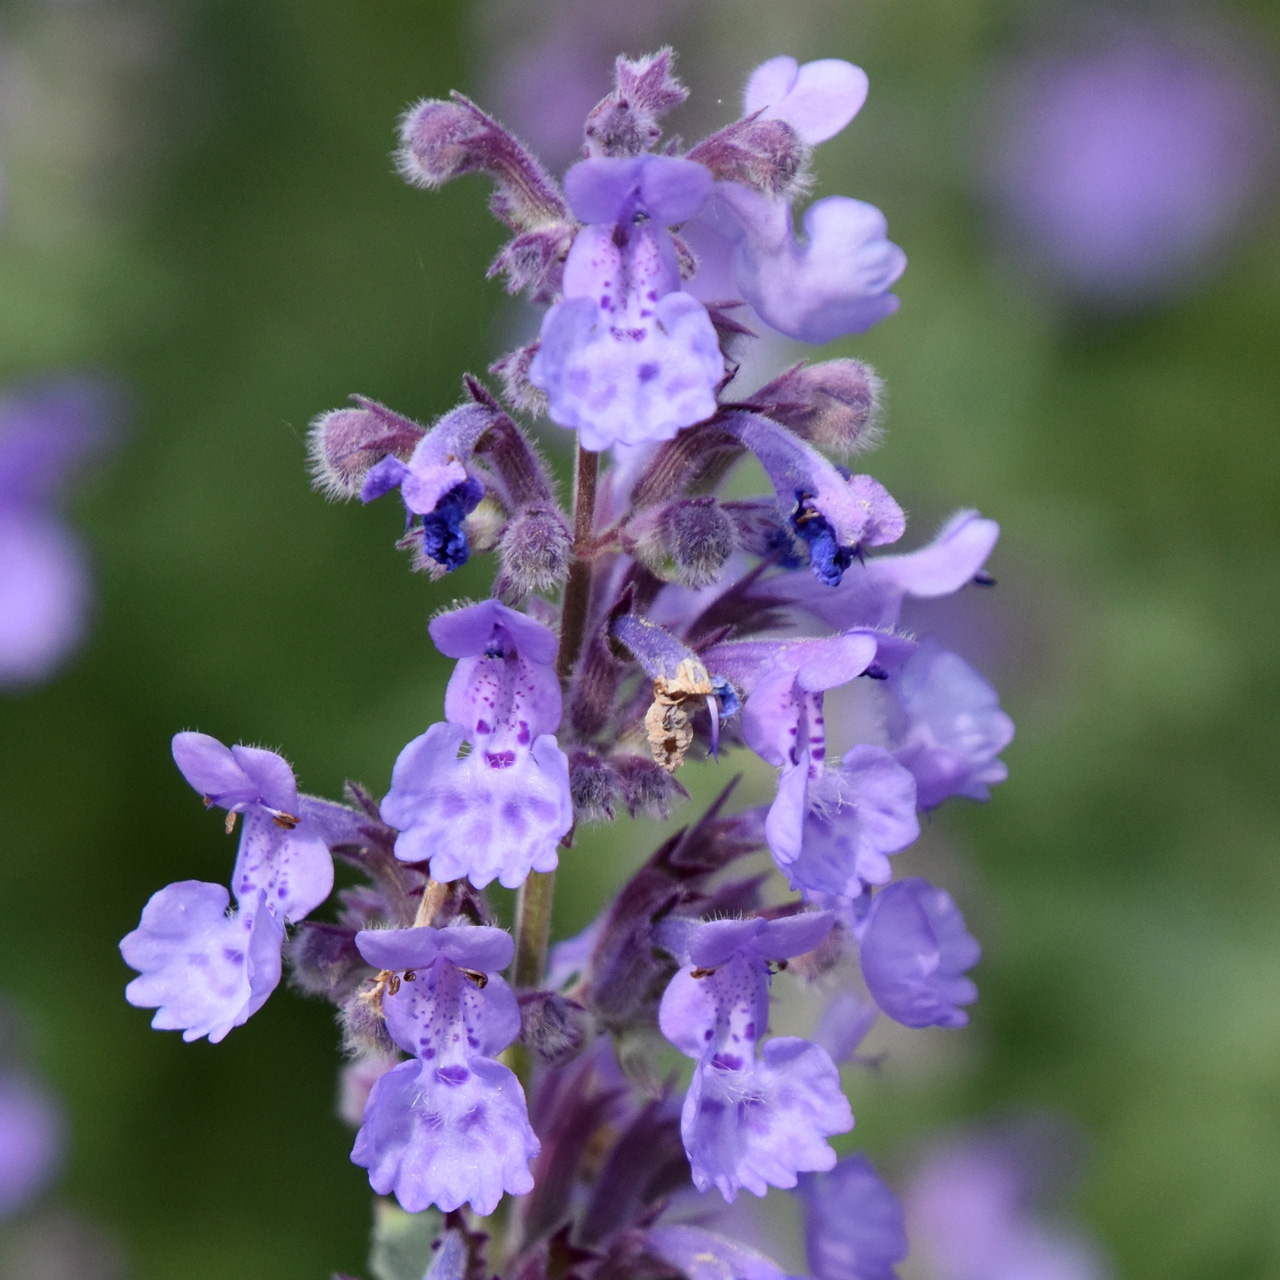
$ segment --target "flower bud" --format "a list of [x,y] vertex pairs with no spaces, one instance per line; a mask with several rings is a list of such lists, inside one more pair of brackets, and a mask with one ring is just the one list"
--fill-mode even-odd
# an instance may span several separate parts
[[409,109],[400,122],[400,147],[396,156],[399,172],[411,184],[432,189],[467,172],[484,172],[496,181],[498,188],[491,205],[494,214],[519,232],[554,222],[573,221],[556,185],[536,159],[505,128],[460,94],[454,94],[451,101],[423,100]]
[[655,54],[633,61],[621,56],[615,62],[615,88],[589,114],[584,127],[585,151],[588,156],[636,156],[651,149],[662,135],[657,118],[684,102],[689,93],[672,73],[673,51],[668,47]]
[[577,750],[570,756],[570,788],[576,820],[580,822],[614,821],[617,808],[623,801],[622,780],[611,764],[587,750]]
[[584,1007],[576,1001],[554,992],[537,990],[520,993],[518,997],[521,1017],[520,1037],[523,1043],[545,1063],[553,1065],[565,1062],[577,1054],[585,1041],[587,1015]]
[[701,588],[717,581],[728,558],[737,547],[733,522],[712,495],[701,495],[693,498],[679,499],[642,513],[628,524],[623,537],[628,550],[658,577],[694,588]]
[[687,157],[706,166],[718,180],[739,183],[770,196],[779,196],[794,190],[801,184],[808,157],[808,150],[792,126],[781,119],[747,118],[725,127],[698,144]]
[[501,380],[506,399],[518,409],[536,417],[545,416],[548,406],[547,394],[528,380],[530,366],[539,349],[537,341],[520,347],[497,360],[489,366],[489,371]]
[[572,548],[572,537],[562,514],[553,507],[536,506],[522,509],[509,521],[499,541],[501,568],[495,587],[497,594],[505,600],[518,601],[531,592],[546,592],[557,586],[567,575]]
[[813,365],[797,364],[752,395],[750,408],[785,426],[812,443],[845,453],[866,451],[879,443],[881,432],[878,423],[882,382],[870,367],[857,360],[839,359]]
[[621,780],[624,797],[630,816],[634,818],[639,814],[664,820],[669,817],[673,801],[688,798],[688,793],[672,774],[668,773],[651,759],[633,755],[612,758],[612,762]]
[[356,407],[335,409],[320,415],[311,424],[308,442],[309,461],[314,485],[329,497],[347,499],[359,494],[367,474],[374,465],[389,455],[407,461],[426,432],[424,428],[373,401],[356,396]]
[[292,985],[305,993],[337,1001],[350,992],[368,972],[368,966],[356,950],[353,930],[317,922],[303,922],[286,942],[283,952],[289,964]]

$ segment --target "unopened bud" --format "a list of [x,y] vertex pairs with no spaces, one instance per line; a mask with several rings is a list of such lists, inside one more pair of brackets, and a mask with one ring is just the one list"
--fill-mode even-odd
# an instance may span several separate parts
[[336,1001],[352,991],[368,972],[368,966],[355,947],[355,930],[317,922],[303,922],[287,940],[284,947],[284,955],[289,965],[291,983],[304,993]]
[[397,163],[403,177],[415,185],[432,189],[467,172],[483,172],[495,179],[499,186],[492,207],[496,215],[520,232],[552,222],[571,222],[571,216],[556,185],[535,158],[506,129],[463,96],[455,93],[450,101],[425,100],[410,108],[402,118]]
[[490,367],[490,372],[502,380],[505,398],[518,409],[536,417],[545,416],[549,403],[546,393],[532,384],[529,378],[530,365],[541,344],[536,341],[520,347],[497,360]]
[[685,100],[689,93],[672,72],[673,50],[665,47],[656,54],[635,60],[619,57],[615,64],[615,89],[588,114],[584,131],[586,153],[590,156],[635,156],[651,149],[662,134],[657,119]]
[[617,810],[624,802],[622,780],[611,764],[588,750],[577,750],[570,756],[570,791],[573,803],[575,818],[578,822],[614,821]]
[[554,992],[538,990],[519,993],[518,999],[521,1017],[521,1041],[546,1064],[553,1065],[565,1062],[577,1054],[585,1041],[587,1016],[585,1008],[576,1001]]
[[737,546],[733,522],[712,495],[676,500],[640,515],[629,524],[625,536],[629,551],[658,577],[694,588],[701,588],[717,581],[727,560]]
[[666,820],[670,815],[671,807],[677,800],[688,798],[688,792],[678,780],[649,758],[630,755],[613,758],[612,762],[622,782],[624,798],[631,818],[640,815]]
[[750,399],[749,406],[815,444],[845,453],[866,451],[879,443],[881,433],[878,424],[882,382],[870,367],[855,359],[839,359],[812,365],[798,364],[756,392]]
[[501,569],[495,587],[502,598],[514,601],[522,599],[531,592],[546,592],[555,588],[567,575],[572,549],[572,537],[562,514],[553,507],[528,507],[521,510],[508,522],[499,542]]
[[369,469],[390,454],[406,462],[426,432],[425,428],[371,400],[355,396],[356,406],[333,410],[318,416],[311,425],[308,442],[309,461],[314,485],[329,497],[346,499],[358,495]]
[[780,119],[747,118],[725,127],[698,144],[688,154],[688,158],[709,168],[717,180],[737,182],[774,197],[793,192],[800,185],[809,152],[792,126]]

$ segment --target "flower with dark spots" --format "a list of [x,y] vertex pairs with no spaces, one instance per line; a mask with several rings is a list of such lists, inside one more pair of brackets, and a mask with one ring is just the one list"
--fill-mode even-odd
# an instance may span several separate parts
[[724,364],[715,330],[704,306],[681,288],[680,266],[668,224],[682,222],[702,208],[712,185],[711,173],[695,162],[668,156],[642,155],[633,158],[599,157],[580,162],[566,174],[566,192],[575,213],[587,224],[577,235],[564,267],[563,300],[550,308],[543,321],[539,349],[529,368],[530,383],[547,393],[550,419],[577,432],[584,449],[671,439],[679,429],[710,417],[716,409],[716,389],[724,376]]
[[[445,694],[445,721],[434,725],[400,752],[381,815],[399,830],[395,856],[407,862],[429,862],[432,876],[442,882],[466,876],[481,889],[496,878],[507,888],[521,884],[531,870],[548,871],[558,865],[557,845],[573,822],[568,760],[553,736],[561,718],[561,690],[554,668],[556,637],[540,623],[492,599],[436,617],[430,631],[440,651],[459,660]],[[460,756],[464,742],[471,750]]]
[[494,1059],[520,1034],[520,1013],[514,994],[496,971],[510,963],[514,949],[509,933],[492,927],[457,925],[357,933],[356,945],[368,962],[399,977],[381,995],[381,1007],[391,1039],[414,1058],[391,1069],[373,1084],[352,1153],[353,1162],[369,1170],[372,1188],[381,1195],[394,1194],[407,1212],[419,1212],[433,1205],[448,1213],[468,1202],[479,1215],[492,1213],[504,1193],[524,1194],[534,1186],[529,1166],[541,1147],[530,1126],[523,1092],[513,1072]]
[[769,964],[816,948],[832,927],[831,913],[813,912],[767,921],[760,918],[703,922],[673,919],[659,932],[660,941],[685,962],[664,993],[658,1021],[665,1038],[698,1063],[682,1110],[681,1131],[695,1186],[702,1192],[714,1186],[731,1202],[741,1187],[763,1197],[769,1186],[794,1187],[799,1172],[830,1169],[836,1157],[825,1138],[852,1128],[853,1116],[840,1088],[839,1073],[824,1049],[796,1037],[774,1037],[756,1054],[768,1024]]
[[173,738],[174,760],[206,804],[228,810],[228,830],[236,815],[243,815],[242,833],[230,885],[238,907],[228,914],[231,896],[224,886],[191,880],[171,884],[150,898],[139,925],[119,944],[125,961],[141,973],[126,988],[126,997],[134,1006],[156,1008],[153,1028],[182,1030],[187,1041],[206,1036],[215,1043],[259,1009],[280,981],[284,924],[300,921],[327,898],[333,885],[333,864],[328,845],[349,835],[334,813],[355,817],[343,807],[299,796],[291,767],[280,755],[263,749],[239,745],[229,748],[208,735],[184,731]]
[[726,675],[747,692],[742,721],[743,740],[762,758],[781,770],[777,794],[765,820],[765,836],[777,864],[796,889],[855,897],[862,881],[881,884],[889,875],[886,856],[911,844],[919,834],[913,777],[883,749],[868,745],[855,746],[834,769],[827,766],[823,694],[869,672],[883,650],[885,662],[899,663],[901,650],[910,651],[910,642],[864,629],[829,638],[733,642],[712,646],[702,654],[710,670]]

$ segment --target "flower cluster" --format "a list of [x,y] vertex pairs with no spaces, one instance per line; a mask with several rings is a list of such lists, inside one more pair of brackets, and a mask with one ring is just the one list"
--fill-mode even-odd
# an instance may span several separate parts
[[[464,401],[425,428],[364,397],[316,419],[310,445],[318,487],[369,502],[398,489],[414,566],[436,578],[489,551],[498,557],[491,598],[438,612],[429,636],[455,664],[440,719],[401,750],[382,800],[350,783],[345,805],[300,795],[291,768],[277,753],[185,732],[173,739],[175,763],[206,804],[244,821],[230,887],[186,880],[157,892],[123,945],[132,1004],[157,1009],[152,1025],[218,1041],[263,1006],[288,962],[297,986],[338,1006],[348,1048],[343,1107],[359,1128],[351,1158],[408,1211],[443,1213],[432,1275],[482,1275],[483,1239],[462,1207],[484,1217],[515,1195],[502,1238],[504,1274],[783,1276],[735,1238],[725,1208],[741,1190],[795,1189],[804,1211],[810,1267],[817,1280],[888,1278],[907,1250],[901,1208],[864,1156],[838,1157],[829,1140],[854,1126],[839,1072],[880,1012],[908,1028],[963,1025],[979,949],[947,891],[914,876],[894,881],[891,859],[919,837],[921,813],[957,796],[986,799],[1013,731],[989,684],[957,655],[902,628],[903,605],[983,585],[998,527],[967,510],[914,552],[875,554],[903,537],[904,512],[880,483],[837,462],[876,441],[879,382],[855,359],[797,364],[755,390],[736,381],[743,347],[765,328],[809,344],[860,332],[897,309],[891,287],[906,264],[876,208],[839,195],[810,203],[794,230],[814,147],[846,127],[866,98],[866,75],[846,62],[773,58],[749,77],[741,117],[687,150],[662,140],[661,118],[686,98],[669,51],[617,65],[615,88],[587,117],[582,158],[558,184],[507,129],[462,96],[417,104],[402,120],[400,168],[426,188],[474,171],[494,179],[493,211],[511,232],[491,270],[545,309],[537,336],[493,364],[504,397],[468,375]],[[688,763],[746,748],[778,772],[771,803],[733,810],[730,785],[710,810],[659,847],[583,935],[548,949],[553,871],[581,825],[666,812],[687,794],[677,775]],[[517,414],[540,413],[577,436],[574,504],[569,513]],[[771,998],[797,982],[818,987],[826,1007],[809,1037],[769,1034]],[[772,491],[731,501],[717,485],[746,456],[759,461]],[[515,939],[497,925],[485,888],[519,888]],[[338,892],[332,920],[309,918],[331,894],[335,857],[365,877]],[[826,696],[854,689],[867,714],[828,721]],[[742,860],[767,850],[781,875],[771,883]],[[693,1063],[684,1089],[675,1086],[673,1049]]]

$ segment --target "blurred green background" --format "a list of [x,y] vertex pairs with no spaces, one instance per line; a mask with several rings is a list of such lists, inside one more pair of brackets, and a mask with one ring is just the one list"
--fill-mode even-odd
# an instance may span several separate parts
[[[482,370],[505,346],[512,318],[484,268],[500,239],[477,180],[428,196],[398,182],[389,163],[394,118],[412,98],[483,86],[504,54],[508,26],[451,0],[202,0],[52,5],[29,0],[0,9],[0,41],[21,52],[18,107],[7,78],[0,126],[9,205],[0,234],[0,372],[5,380],[83,365],[111,372],[133,396],[127,438],[74,505],[95,550],[102,599],[90,647],[47,688],[0,701],[1,983],[28,1016],[37,1063],[68,1101],[75,1145],[58,1198],[117,1234],[139,1280],[300,1280],[364,1268],[371,1198],[333,1105],[338,1054],[329,1009],[283,991],[220,1046],[186,1045],[125,1004],[117,945],[152,891],[177,878],[225,879],[234,850],[170,764],[169,736],[182,727],[283,749],[307,790],[338,795],[344,776],[384,789],[398,749],[437,717],[447,666],[426,640],[425,618],[449,597],[487,591],[485,564],[433,586],[394,551],[398,509],[329,506],[308,489],[303,442],[307,420],[359,390],[423,421],[451,407],[463,369]],[[1036,7],[1028,0],[706,0],[657,28],[681,49],[693,120],[728,119],[745,71],[776,51],[849,58],[869,70],[873,95],[856,125],[819,153],[822,191],[850,191],[880,206],[910,258],[898,317],[832,351],[871,359],[890,386],[889,438],[870,466],[913,513],[912,544],[955,506],[976,505],[1004,528],[978,625],[988,669],[1019,729],[992,805],[944,808],[902,869],[940,864],[986,948],[973,1026],[892,1051],[882,1075],[851,1079],[860,1142],[882,1161],[935,1126],[1021,1104],[1056,1108],[1082,1127],[1091,1156],[1078,1207],[1124,1277],[1280,1277],[1280,862],[1277,835],[1279,488],[1275,444],[1280,358],[1280,223],[1264,217],[1215,273],[1160,308],[1103,317],[1023,284],[993,256],[972,192],[972,110],[992,65]],[[565,858],[559,927],[580,927],[657,833],[624,819],[617,834],[588,836]],[[1261,3],[1233,10],[1263,43],[1280,32],[1280,10]]]

